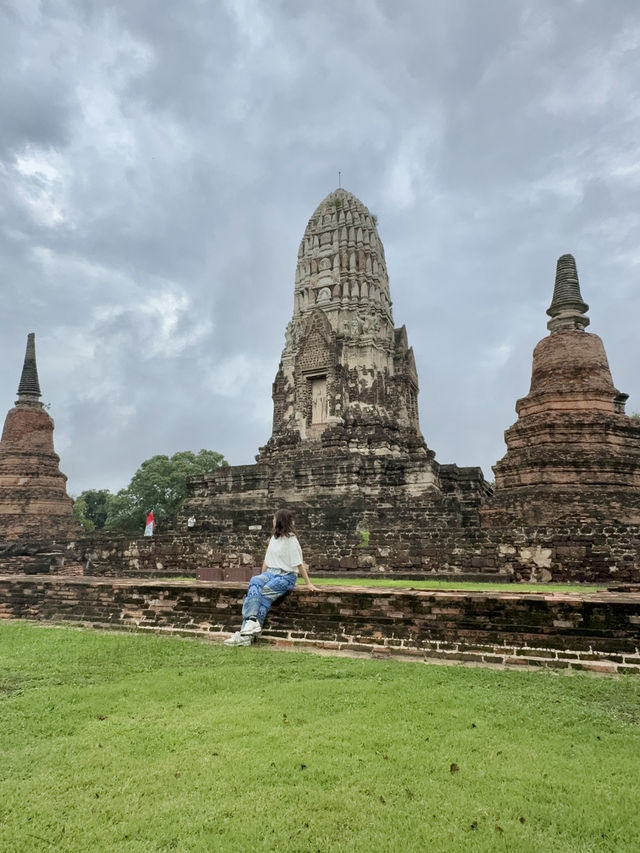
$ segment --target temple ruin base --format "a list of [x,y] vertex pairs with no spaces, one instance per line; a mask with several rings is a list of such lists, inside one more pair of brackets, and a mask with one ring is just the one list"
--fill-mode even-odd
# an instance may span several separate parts
[[[419,660],[501,666],[577,669],[603,673],[640,673],[640,593],[604,593],[588,595],[437,592],[433,591],[362,589],[353,587],[313,592],[297,589],[271,609],[260,643],[295,649],[320,649],[338,653],[411,657]],[[142,580],[0,576],[0,617],[101,628],[159,632],[219,640],[236,629],[246,584],[158,582]],[[251,654],[251,649],[229,650],[228,654]]]
[[[516,527],[484,529],[413,522],[401,525],[395,517],[368,530],[341,530],[323,525],[299,528],[303,551],[312,574],[335,574],[384,578],[421,577],[475,579],[553,583],[609,584],[638,582],[640,559],[640,526],[586,521],[560,526]],[[195,577],[198,568],[261,566],[271,527],[270,512],[261,519],[252,518],[250,524],[229,521],[227,528],[214,533],[195,529],[169,533],[150,538],[96,535],[74,540],[44,541],[14,544],[0,550],[0,573],[69,573],[115,577]]]

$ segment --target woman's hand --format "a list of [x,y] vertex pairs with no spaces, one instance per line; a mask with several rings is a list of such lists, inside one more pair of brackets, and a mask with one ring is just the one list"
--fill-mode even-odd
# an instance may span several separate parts
[[302,563],[299,568],[300,573],[305,581],[307,589],[314,591],[318,591],[317,587],[312,584],[309,578],[308,572],[308,568],[307,564]]

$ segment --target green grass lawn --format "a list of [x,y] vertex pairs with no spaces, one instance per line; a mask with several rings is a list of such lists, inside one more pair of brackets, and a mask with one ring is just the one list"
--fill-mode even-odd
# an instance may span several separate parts
[[637,852],[640,835],[640,678],[491,670],[286,653],[258,647],[229,649],[192,640],[150,635],[110,634],[5,621],[0,624],[0,847],[4,851],[289,851],[426,851]]
[[[607,590],[607,586],[603,584],[598,585],[547,583],[514,583],[450,581],[419,579],[366,578],[325,576],[311,576],[312,583],[317,586],[353,586],[394,589],[478,591],[499,591],[512,593],[527,592],[547,593],[552,592],[563,593],[567,592],[590,593]],[[180,576],[157,576],[151,579],[155,582],[171,581],[186,584],[198,583],[194,577]],[[304,586],[305,581],[299,577],[297,584]]]

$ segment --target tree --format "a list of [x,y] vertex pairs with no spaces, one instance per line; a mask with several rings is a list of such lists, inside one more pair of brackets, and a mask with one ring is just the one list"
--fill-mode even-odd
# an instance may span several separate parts
[[74,500],[74,516],[80,523],[85,531],[91,531],[104,528],[108,512],[108,505],[109,499],[113,497],[109,490],[103,489],[101,490],[85,490]]
[[81,495],[73,499],[73,514],[75,519],[81,526],[84,531],[89,532],[93,531],[95,527],[94,523],[86,517],[86,501]]
[[135,473],[128,487],[109,497],[106,528],[133,531],[142,529],[148,510],[153,509],[156,520],[161,520],[175,514],[186,496],[186,481],[189,476],[207,473],[217,468],[228,464],[221,453],[202,449],[198,454],[188,451],[179,452],[170,457],[163,455],[157,455],[145,461]]

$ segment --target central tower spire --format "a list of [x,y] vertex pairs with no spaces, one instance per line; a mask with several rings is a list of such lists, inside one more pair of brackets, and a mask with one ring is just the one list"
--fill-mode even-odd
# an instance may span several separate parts
[[[274,413],[272,443],[308,441],[332,445],[346,443],[350,448],[376,443],[380,454],[408,447],[429,454],[420,433],[417,404],[418,382],[414,359],[404,328],[394,329],[386,261],[375,218],[358,198],[339,186],[322,201],[310,218],[299,248],[295,277],[293,317],[287,328],[282,359],[273,387]],[[349,435],[339,433],[348,425]]]
[[349,334],[348,321],[358,314],[370,313],[393,327],[388,279],[383,247],[376,228],[376,221],[362,202],[344,189],[338,188],[327,196],[317,208],[309,221],[299,248],[295,282],[294,321],[318,306],[322,308],[336,331]]

